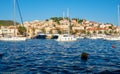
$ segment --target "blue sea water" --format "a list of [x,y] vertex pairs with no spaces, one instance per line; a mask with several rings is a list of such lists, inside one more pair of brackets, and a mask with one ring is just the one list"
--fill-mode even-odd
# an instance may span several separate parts
[[[85,39],[81,39],[77,41],[73,42],[58,42],[54,40],[42,40],[32,39],[34,40],[29,40],[21,42],[0,42],[0,54],[2,55],[0,58],[0,73],[8,73],[10,72],[16,74],[29,74],[27,73],[34,74],[86,74],[86,73],[90,74],[97,73],[107,70],[111,71],[120,70],[120,41],[108,41],[100,39],[96,40]],[[88,59],[87,61],[83,60],[81,60],[81,53],[84,52],[88,53]],[[116,46],[113,49],[112,45]]]

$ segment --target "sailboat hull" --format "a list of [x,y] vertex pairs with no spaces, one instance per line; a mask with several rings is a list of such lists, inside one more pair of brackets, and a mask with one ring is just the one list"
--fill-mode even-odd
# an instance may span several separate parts
[[62,42],[67,42],[76,41],[77,40],[74,36],[70,35],[59,35],[58,39],[56,40]]
[[0,38],[0,41],[25,41],[26,39],[26,37],[2,37],[4,38]]

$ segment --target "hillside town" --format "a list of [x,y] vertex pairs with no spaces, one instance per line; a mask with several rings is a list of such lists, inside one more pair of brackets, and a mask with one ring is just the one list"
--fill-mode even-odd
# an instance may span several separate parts
[[[30,38],[31,38],[38,35],[39,33],[43,33],[49,36],[49,35],[60,34],[64,34],[68,33],[69,30],[70,32],[70,34],[77,36],[75,37],[82,36],[89,36],[102,35],[117,36],[119,35],[120,31],[120,26],[116,26],[112,24],[108,23],[101,23],[90,21],[83,19],[72,18],[72,19],[65,18],[59,17],[55,17],[42,21],[36,20],[29,22],[25,22],[22,24],[16,26],[18,27],[14,26],[0,26],[0,37],[3,37],[7,35],[8,36],[13,36],[15,32],[16,31],[16,35],[19,36],[24,36]],[[20,30],[20,26],[21,28],[25,28]],[[25,31],[20,31],[23,30]],[[16,30],[15,29],[16,27]]]

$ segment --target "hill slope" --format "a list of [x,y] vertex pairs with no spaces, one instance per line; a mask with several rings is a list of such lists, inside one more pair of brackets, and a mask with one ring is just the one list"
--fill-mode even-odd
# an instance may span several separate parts
[[[14,22],[10,20],[0,20],[0,26],[9,26],[14,24]],[[16,22],[17,25],[20,23]]]

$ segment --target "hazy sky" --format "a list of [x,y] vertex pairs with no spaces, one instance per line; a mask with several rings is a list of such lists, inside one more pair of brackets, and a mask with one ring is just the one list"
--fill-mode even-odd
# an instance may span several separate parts
[[[62,18],[63,11],[66,13],[68,7],[70,12],[70,17],[73,18],[75,17],[76,18],[86,19],[92,21],[100,22],[105,23],[112,23],[116,25],[117,25],[118,20],[117,18],[118,10],[117,12],[117,7],[120,2],[120,0],[18,0],[19,2],[19,4],[21,9],[23,20],[24,21],[41,20],[49,19],[50,17],[61,16]],[[0,0],[0,20],[13,20],[13,1],[15,0]],[[17,21],[21,22],[20,21],[20,18],[18,13],[18,9],[17,12]]]

